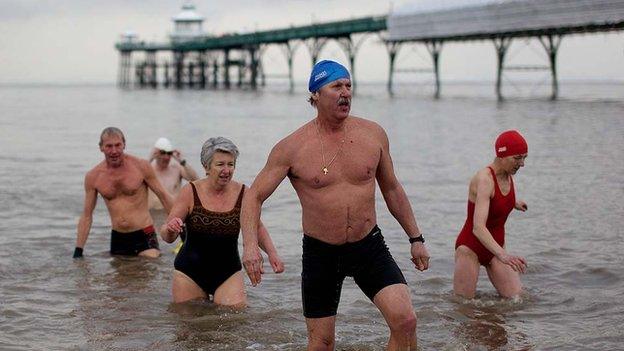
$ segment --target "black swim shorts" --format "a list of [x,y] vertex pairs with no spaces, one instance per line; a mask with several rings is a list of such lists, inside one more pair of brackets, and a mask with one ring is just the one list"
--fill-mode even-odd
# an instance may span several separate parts
[[379,228],[375,226],[367,236],[359,241],[340,245],[329,244],[305,235],[303,241],[302,297],[304,314],[305,318],[320,318],[336,315],[340,297],[343,280],[347,275],[353,277],[355,282],[371,301],[380,290],[387,286],[395,284],[407,284],[404,277],[389,251]]
[[156,233],[153,224],[143,229],[128,233],[123,233],[112,230],[111,235],[110,253],[114,255],[125,255],[136,256],[141,252],[150,249],[159,249],[159,246]]

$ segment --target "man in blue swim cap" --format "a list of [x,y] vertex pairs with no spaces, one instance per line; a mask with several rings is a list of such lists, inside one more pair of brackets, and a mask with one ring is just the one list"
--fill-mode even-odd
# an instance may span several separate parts
[[262,204],[287,176],[296,191],[302,206],[303,238],[302,290],[303,310],[307,325],[309,350],[335,350],[335,322],[343,279],[350,275],[363,292],[380,310],[391,330],[387,350],[416,350],[416,317],[405,278],[389,252],[377,223],[375,207],[375,190],[377,181],[391,214],[396,218],[407,234],[415,267],[422,271],[428,268],[429,256],[406,194],[395,176],[386,133],[376,122],[349,115],[352,97],[350,76],[348,70],[337,62],[325,60],[315,64],[309,80],[310,102],[317,110],[316,117],[277,143],[270,153],[264,169],[260,172],[243,200],[241,223],[244,245],[243,263],[253,286],[261,282],[262,260],[258,245],[258,228]]

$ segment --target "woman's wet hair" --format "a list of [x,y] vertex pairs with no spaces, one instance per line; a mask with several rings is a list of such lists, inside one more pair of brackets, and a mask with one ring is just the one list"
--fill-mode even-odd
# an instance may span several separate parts
[[233,155],[235,160],[236,160],[239,155],[239,151],[235,144],[230,140],[226,138],[222,137],[215,137],[207,139],[202,147],[200,156],[200,160],[204,168],[208,169],[215,153],[218,152],[224,152]]
[[124,134],[123,133],[119,128],[113,127],[106,127],[101,133],[100,137],[99,146],[102,146],[103,142],[103,138],[106,136],[111,136],[115,135],[121,137],[122,140],[124,144],[126,143]]

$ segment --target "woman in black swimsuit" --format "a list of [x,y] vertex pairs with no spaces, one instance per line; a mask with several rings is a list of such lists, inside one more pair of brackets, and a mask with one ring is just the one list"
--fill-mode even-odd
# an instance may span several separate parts
[[[246,296],[244,287],[242,270],[238,248],[238,238],[240,230],[240,210],[245,186],[232,180],[237,158],[239,153],[237,147],[228,139],[221,137],[209,138],[202,147],[201,161],[206,171],[206,177],[184,186],[178,196],[166,222],[160,229],[161,237],[168,243],[172,243],[186,226],[186,241],[175,259],[172,291],[174,303],[211,296],[216,304],[240,307],[246,306]],[[280,274],[284,269],[282,261],[277,254],[266,228],[260,224],[259,231],[259,244],[267,254],[273,270]]]

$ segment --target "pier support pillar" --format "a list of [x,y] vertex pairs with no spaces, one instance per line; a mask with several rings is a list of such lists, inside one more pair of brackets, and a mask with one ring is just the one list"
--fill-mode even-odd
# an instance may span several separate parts
[[213,77],[212,82],[213,88],[217,88],[218,84],[218,73],[219,69],[218,60],[215,56],[215,58],[213,62],[213,69],[212,73]]
[[130,85],[131,79],[132,64],[131,55],[131,51],[120,51],[120,59],[118,71],[118,78],[117,82],[120,87],[127,87]]
[[246,62],[245,52],[243,50],[240,55],[239,61],[238,59],[237,62],[238,69],[237,80],[237,87],[240,88],[242,87],[242,84]]
[[139,87],[143,88],[145,85],[145,66],[146,66],[145,62],[142,62],[138,64],[135,69],[136,70],[136,74],[137,80]]
[[286,57],[288,66],[289,91],[294,93],[293,65],[293,59],[294,53],[300,44],[291,45],[293,44],[290,42],[285,42],[281,47]]
[[229,71],[230,65],[230,60],[229,56],[230,52],[228,48],[223,51],[224,55],[223,64],[224,73],[223,71],[223,79],[224,87],[227,89],[231,88],[230,87],[230,69]]
[[256,89],[257,87],[258,68],[259,64],[260,49],[257,47],[251,47],[247,49],[250,57],[250,85],[252,89]]
[[206,60],[205,55],[201,52],[198,53],[199,61],[199,75],[200,73],[199,80],[199,85],[202,90],[206,87],[206,81],[207,83],[206,76]]
[[260,85],[263,87],[267,86],[266,85],[266,74],[264,68],[264,66],[262,60],[259,60],[258,65],[258,74],[260,78]]
[[266,44],[262,44],[258,46],[257,61],[257,66],[256,70],[257,72],[257,76],[260,80],[260,84],[262,87],[266,86],[266,75],[264,70],[263,59],[265,53],[269,46]]
[[191,89],[192,88],[195,86],[195,63],[191,61],[188,64],[188,73],[187,71],[188,77],[188,85]]
[[314,66],[317,62],[321,51],[328,41],[328,39],[326,38],[313,38],[309,39],[305,42],[307,47],[308,47],[311,57],[312,62],[312,66]]
[[165,62],[164,65],[164,87],[167,88],[170,86],[171,80],[170,82],[169,67],[169,62]]
[[441,90],[439,74],[439,58],[442,48],[443,43],[440,41],[433,41],[425,43],[428,50],[432,57],[433,68],[435,77],[435,89],[434,98],[439,100]]
[[154,51],[147,51],[146,54],[146,67],[149,67],[149,76],[146,77],[147,84],[153,88],[157,88],[157,73],[156,52]]
[[497,53],[497,70],[496,91],[497,99],[501,102],[504,98],[502,95],[502,75],[504,68],[504,60],[508,49],[511,43],[512,38],[508,37],[501,37],[499,38],[494,38],[493,40]]
[[388,93],[392,96],[394,94],[393,89],[393,78],[395,67],[395,60],[398,53],[401,47],[402,46],[400,42],[386,41],[385,45],[389,55],[389,72],[387,84],[387,89]]
[[557,67],[556,62],[558,50],[562,40],[562,35],[552,35],[550,34],[548,35],[537,37],[543,46],[546,51],[549,58],[551,73],[552,90],[551,93],[551,100],[556,100],[558,96],[558,90]]
[[183,52],[174,52],[174,69],[175,81],[174,79],[175,88],[178,89],[182,88],[183,80],[184,59],[184,55],[185,56]]
[[351,73],[352,90],[355,94],[356,86],[355,63],[355,59],[357,52],[361,46],[363,42],[366,37],[365,35],[361,37],[354,43],[351,34],[350,36],[336,39],[339,44],[347,56],[349,60],[349,66]]

